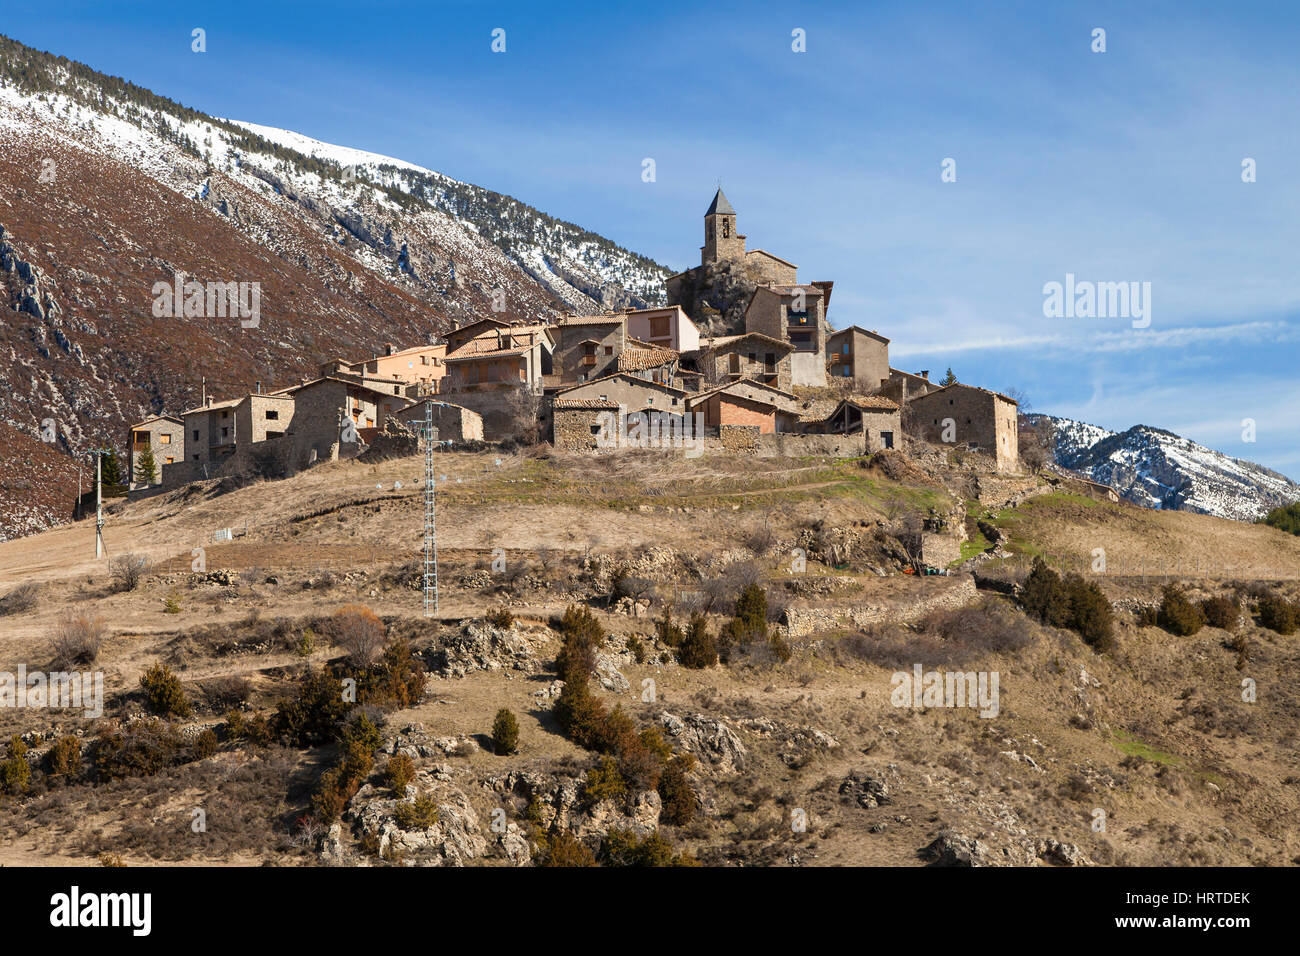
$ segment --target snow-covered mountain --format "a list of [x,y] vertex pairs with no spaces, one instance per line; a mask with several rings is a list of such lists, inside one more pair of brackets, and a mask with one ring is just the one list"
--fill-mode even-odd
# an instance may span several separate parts
[[[213,117],[76,62],[33,50],[0,35],[0,307],[7,307],[0,337],[0,538],[27,533],[68,518],[77,485],[76,461],[92,448],[110,444],[123,453],[126,426],[152,413],[174,414],[198,402],[200,381],[221,397],[298,379],[334,357],[364,357],[391,344],[414,345],[467,320],[492,315],[508,320],[660,303],[667,269],[602,237],[513,199],[397,159],[315,141],[300,134]],[[172,284],[180,274],[200,282],[257,282],[261,290],[261,323],[255,330],[218,318],[154,316],[154,283]]]
[[1031,422],[1047,422],[1053,429],[1057,464],[1114,488],[1123,498],[1146,507],[1197,512],[1240,520],[1254,520],[1273,508],[1300,499],[1300,485],[1261,465],[1229,456],[1162,429],[1140,424],[1119,433],[1078,421],[1044,415],[1030,415]]

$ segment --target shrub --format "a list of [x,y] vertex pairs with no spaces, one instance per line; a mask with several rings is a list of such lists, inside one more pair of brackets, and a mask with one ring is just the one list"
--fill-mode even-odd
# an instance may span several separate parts
[[97,775],[101,780],[108,781],[156,774],[177,762],[182,750],[180,737],[168,723],[155,720],[141,720],[101,732],[94,746],[93,761]]
[[0,616],[12,615],[29,610],[36,605],[40,589],[39,584],[27,582],[18,585],[5,594],[0,600]]
[[604,800],[620,800],[626,796],[627,786],[616,762],[611,756],[604,756],[599,759],[598,763],[587,771],[583,787],[583,799],[589,803],[594,804]]
[[556,719],[565,735],[579,746],[590,747],[599,731],[600,724],[607,716],[605,708],[600,701],[591,695],[586,676],[579,679],[567,679],[553,710]]
[[502,607],[491,609],[486,616],[486,622],[495,627],[502,629],[509,629],[513,624],[515,619],[511,611],[508,608]]
[[1294,604],[1277,595],[1269,595],[1259,600],[1259,621],[1262,626],[1283,635],[1295,633],[1300,627],[1300,609]]
[[709,634],[706,620],[703,614],[697,612],[691,616],[687,631],[678,652],[679,659],[683,666],[694,669],[702,669],[716,665],[718,661],[718,653],[713,637]]
[[164,600],[164,613],[171,614],[177,614],[181,612],[181,607],[178,594],[174,591],[168,594]]
[[1083,579],[1081,575],[1073,573],[1066,576],[1065,585],[1069,594],[1071,613],[1070,627],[1077,632],[1086,643],[1099,653],[1110,651],[1114,647],[1113,618],[1111,604],[1099,586]]
[[27,790],[30,778],[30,767],[26,758],[27,748],[19,736],[15,735],[9,741],[7,759],[0,761],[0,791],[13,796]]
[[146,703],[150,710],[159,715],[166,718],[176,717],[185,718],[191,714],[191,708],[180,680],[165,664],[157,662],[141,676],[139,683],[145,693]]
[[563,645],[556,659],[556,669],[560,677],[568,683],[580,680],[585,683],[594,666],[596,651],[604,640],[605,631],[588,608],[570,605],[565,611],[558,628],[563,638]]
[[1200,610],[1208,625],[1225,630],[1232,630],[1236,628],[1240,617],[1240,605],[1233,597],[1225,596],[1218,596],[1203,600],[1200,604]]
[[252,686],[248,679],[234,675],[225,675],[214,679],[201,687],[209,707],[215,712],[220,713],[240,707],[248,701],[252,691]]
[[292,701],[281,701],[272,722],[276,735],[295,745],[306,746],[325,743],[334,736],[335,728],[352,706],[344,700],[342,683],[337,678],[325,671],[309,670],[298,687],[297,694]]
[[763,640],[767,638],[768,604],[766,592],[758,583],[752,583],[745,586],[736,600],[734,616],[739,626],[736,633],[739,643],[747,643],[753,640]]
[[697,865],[689,855],[676,853],[672,843],[656,831],[639,839],[631,830],[612,830],[605,836],[601,850],[601,861],[611,866],[657,867]]
[[696,794],[687,779],[687,775],[695,765],[693,756],[686,754],[674,758],[667,763],[662,772],[657,788],[661,799],[661,810],[660,821],[666,825],[683,826],[689,824],[693,818],[696,806]]
[[1300,500],[1272,510],[1258,522],[1267,524],[1294,535],[1300,535]]
[[80,615],[68,615],[57,626],[52,640],[53,654],[56,667],[65,670],[93,664],[100,652],[105,633],[103,618]]
[[212,756],[217,752],[219,741],[214,730],[207,728],[202,731],[192,742],[189,749],[190,760],[202,760]]
[[403,709],[414,705],[423,697],[425,685],[425,667],[405,639],[396,639],[386,647],[380,660],[363,671],[358,678],[358,701],[363,704],[371,704],[397,709]]
[[663,644],[671,648],[676,648],[680,646],[685,638],[685,632],[681,627],[673,622],[671,614],[671,608],[665,605],[662,616],[655,624],[656,632],[659,639]]
[[412,801],[399,803],[395,809],[395,821],[402,830],[422,830],[434,826],[438,821],[438,811],[436,801],[430,795],[419,795]]
[[1041,557],[1035,559],[1030,573],[1021,589],[1020,604],[1032,616],[1054,627],[1064,628],[1069,626],[1071,615],[1069,590],[1057,572],[1047,566]]
[[115,591],[122,592],[134,591],[138,586],[143,575],[149,567],[149,562],[146,556],[134,553],[129,553],[113,560],[110,564],[110,577]]
[[596,857],[577,837],[567,830],[562,830],[549,839],[543,853],[542,865],[549,867],[591,867],[596,865]]
[[518,723],[514,714],[508,709],[502,708],[496,714],[492,729],[492,737],[494,752],[499,755],[511,754],[517,750],[519,733]]
[[1197,633],[1206,622],[1205,617],[1199,608],[1191,603],[1181,589],[1174,585],[1167,585],[1163,590],[1162,600],[1157,619],[1158,625],[1170,633],[1179,636],[1189,636]]
[[415,769],[413,760],[406,753],[399,753],[392,756],[387,763],[385,774],[386,784],[399,796],[404,796],[407,785],[411,783],[415,776]]
[[47,775],[54,778],[75,778],[81,775],[82,767],[82,752],[80,739],[71,735],[66,735],[57,739],[45,756],[45,766]]
[[354,666],[366,667],[374,663],[383,648],[386,636],[386,627],[374,612],[367,607],[353,604],[342,607],[331,616],[330,623],[331,635],[335,644],[343,648]]

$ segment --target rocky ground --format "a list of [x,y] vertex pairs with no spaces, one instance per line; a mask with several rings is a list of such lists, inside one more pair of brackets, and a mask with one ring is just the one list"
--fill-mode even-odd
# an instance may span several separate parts
[[[1144,513],[1035,479],[982,474],[978,465],[918,455],[904,468],[898,462],[740,462],[455,453],[440,460],[440,610],[426,617],[419,590],[420,499],[416,459],[323,466],[287,481],[236,488],[203,486],[115,509],[107,530],[110,552],[147,554],[148,568],[129,591],[89,555],[86,523],[0,546],[0,653],[8,667],[49,668],[69,614],[100,619],[105,633],[94,666],[104,673],[106,712],[98,719],[67,709],[0,709],[0,731],[27,746],[0,766],[1,862],[270,863],[287,865],[530,865],[654,844],[658,859],[711,865],[1284,865],[1299,857],[1296,640],[1255,619],[1263,589],[1296,598],[1300,542],[1275,530],[1195,515]],[[379,728],[370,762],[335,819],[313,809],[324,778],[347,757],[333,732],[313,740],[236,732],[240,725],[274,716],[295,698],[309,669],[344,668],[348,649],[334,624],[348,604],[370,607],[382,621],[383,642],[405,644],[424,673],[418,695],[397,705],[361,706]],[[567,606],[590,608],[604,635],[594,651],[587,685],[607,709],[655,731],[675,758],[689,754],[689,814],[660,785],[603,790],[594,783],[601,755],[577,744],[559,719],[563,636],[557,621]],[[1116,647],[1099,655],[1074,633],[1037,622],[1015,600],[1029,560],[1043,554],[1065,569],[1088,568],[1102,546],[1111,566],[1094,575],[1116,614]],[[684,624],[693,609],[716,636],[733,617],[738,593],[757,583],[768,599],[768,638],[733,647],[725,664],[684,667],[658,626],[666,607]],[[969,708],[896,706],[893,675],[924,669],[998,673],[1001,697],[995,715]],[[1240,592],[1241,618],[1227,630],[1208,627],[1182,638],[1146,622],[1166,580],[1180,580],[1192,599]],[[906,575],[906,530],[915,521],[942,515],[962,554],[943,576]],[[178,677],[188,716],[158,717],[140,675],[163,662]],[[163,756],[122,771],[102,756],[108,741],[164,740],[137,753]],[[519,725],[515,752],[499,755],[492,739],[494,716],[509,709]],[[395,786],[387,771],[398,754],[411,759],[411,778]],[[58,773],[58,746],[76,750],[81,767]],[[1207,558],[1198,573],[1177,563],[1192,546]],[[30,768],[23,787],[3,769],[21,759]],[[9,600],[21,583],[35,586],[30,603]],[[211,529],[232,526],[235,540],[218,546]]]

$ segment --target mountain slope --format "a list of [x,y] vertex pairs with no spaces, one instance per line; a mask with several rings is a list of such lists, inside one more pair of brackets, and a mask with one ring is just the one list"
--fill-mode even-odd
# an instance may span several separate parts
[[1254,520],[1276,506],[1300,499],[1300,485],[1261,465],[1228,456],[1162,429],[1140,425],[1118,433],[1074,420],[1034,414],[1030,420],[1050,422],[1055,434],[1055,461],[1060,465],[1113,487],[1123,498],[1146,507],[1189,511],[1241,520]]
[[[509,318],[653,303],[667,270],[604,239],[511,199],[387,157],[322,144],[282,131],[236,124],[194,111],[131,84],[0,37],[0,302],[9,307],[0,334],[0,438],[9,453],[0,458],[0,537],[24,534],[67,518],[77,486],[76,463],[89,449],[111,443],[122,452],[126,425],[151,413],[176,413],[198,402],[202,382],[221,396],[303,377],[330,358],[371,354],[388,342],[412,344],[470,318],[493,314]],[[198,281],[259,283],[262,313],[257,328],[242,328],[235,318],[155,317],[154,283],[172,284],[179,274]],[[40,442],[41,422],[55,421],[57,441]]]

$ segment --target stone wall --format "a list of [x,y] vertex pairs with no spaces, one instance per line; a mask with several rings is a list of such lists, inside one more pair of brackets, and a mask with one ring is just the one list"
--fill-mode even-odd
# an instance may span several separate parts
[[813,607],[809,608],[789,608],[786,612],[788,634],[792,638],[801,638],[817,632],[846,625],[864,627],[889,622],[912,621],[936,610],[961,608],[977,599],[978,594],[972,575],[962,574],[955,578],[937,578],[928,580],[941,581],[948,585],[930,594],[923,595],[905,608],[866,604],[854,607],[840,608]]
[[[483,423],[482,417],[476,412],[462,406],[447,402],[433,402],[432,413],[433,426],[437,431],[439,441],[449,441],[455,444],[484,440]],[[425,420],[425,403],[420,401],[397,413],[395,417],[412,430],[417,435],[422,437]]]
[[602,409],[555,409],[553,413],[553,444],[556,449],[574,451],[595,450],[597,446],[597,434],[592,429],[597,426]]
[[998,471],[1015,471],[1019,462],[1018,445],[1017,406],[1010,400],[984,389],[958,384],[913,398],[909,401],[924,439],[936,444],[944,444],[945,419],[953,422],[952,444],[962,444],[993,457]]

